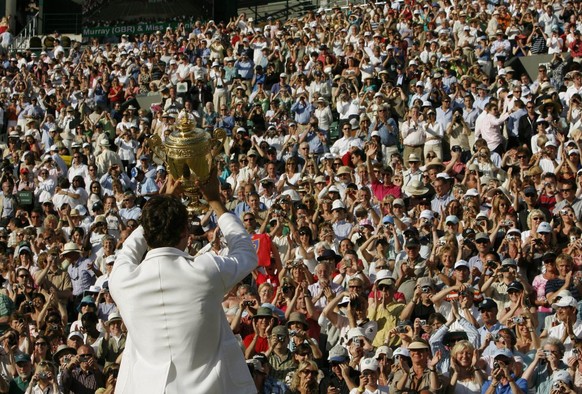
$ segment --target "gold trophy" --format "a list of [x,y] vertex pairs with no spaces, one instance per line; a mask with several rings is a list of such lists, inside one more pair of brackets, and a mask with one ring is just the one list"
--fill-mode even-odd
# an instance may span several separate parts
[[208,181],[209,175],[214,165],[213,151],[223,143],[226,136],[226,130],[219,128],[215,129],[212,136],[203,129],[196,128],[195,121],[185,114],[178,120],[176,129],[163,142],[157,133],[148,140],[148,144],[154,155],[163,161],[169,174],[176,180],[181,181],[184,192],[189,201],[187,208],[190,215],[198,215],[207,211],[208,203],[203,199],[197,184],[202,184]]

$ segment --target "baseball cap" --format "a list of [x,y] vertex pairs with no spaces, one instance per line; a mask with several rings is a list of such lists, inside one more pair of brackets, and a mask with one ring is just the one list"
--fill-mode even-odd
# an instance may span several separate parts
[[517,266],[517,264],[515,260],[511,258],[507,258],[502,261],[502,266]]
[[19,353],[14,356],[16,364],[17,363],[22,362],[29,362],[31,361],[31,357],[28,354],[24,353]]
[[475,239],[477,241],[481,240],[485,240],[489,241],[489,237],[486,233],[482,232],[476,234]]
[[572,378],[569,372],[565,370],[556,370],[551,376],[552,382],[555,383],[561,381],[569,385],[572,383]]
[[347,335],[348,342],[349,342],[353,339],[358,337],[365,336],[365,332],[363,328],[359,327],[353,327],[355,328],[350,328]]
[[470,267],[467,261],[463,260],[460,260],[455,263],[454,268],[455,269],[463,267],[470,268]]
[[381,356],[379,355],[385,354],[387,358],[392,358],[393,354],[393,351],[388,346],[384,345],[382,346],[381,346],[376,349],[374,358],[377,359]]
[[507,290],[508,291],[512,290],[523,291],[524,289],[523,285],[519,282],[517,281],[513,281],[508,285]]
[[408,349],[407,348],[399,347],[393,353],[393,357],[401,356],[410,358],[410,353]]
[[485,298],[481,303],[478,308],[480,311],[485,310],[496,308],[498,308],[498,306],[496,302],[492,299],[490,298]]
[[375,279],[376,286],[384,285],[393,286],[394,284],[394,280],[392,276],[392,272],[388,270],[381,270],[376,273],[376,281]]
[[468,189],[465,194],[465,196],[473,196],[471,197],[479,196],[479,191],[478,193],[477,189],[471,188],[473,189]]
[[433,212],[430,210],[423,210],[420,214],[420,218],[423,218],[428,220],[432,220],[434,217]]
[[551,225],[547,222],[544,222],[540,223],[537,229],[537,233],[551,233],[552,231]]
[[330,349],[328,357],[328,361],[333,362],[342,362],[347,361],[349,357],[348,354],[347,349],[343,346],[339,344],[337,344],[331,349]]
[[393,206],[398,205],[404,207],[405,205],[404,200],[400,198],[396,198],[398,199],[395,199],[392,203]]
[[560,307],[572,307],[577,308],[577,303],[576,299],[571,296],[565,296],[555,303],[552,304],[552,309],[556,309]]
[[503,356],[509,358],[513,358],[513,354],[509,349],[505,348],[497,348],[493,353],[493,357],[494,359],[500,356]]
[[364,358],[360,363],[360,371],[362,371],[362,372],[366,370],[377,371],[379,367],[378,361],[374,358]]
[[389,223],[390,224],[394,224],[394,220],[392,216],[388,215],[387,215],[383,217],[382,222],[384,225]]
[[447,215],[445,222],[446,224],[450,223],[457,224],[459,223],[459,218],[457,216],[453,215],[449,215],[448,217]]

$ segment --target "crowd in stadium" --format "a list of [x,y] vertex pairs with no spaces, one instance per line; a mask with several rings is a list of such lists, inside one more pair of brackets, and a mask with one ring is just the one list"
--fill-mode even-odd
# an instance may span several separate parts
[[[64,49],[57,39],[51,51],[8,53],[0,67],[0,126],[6,141],[0,165],[0,393],[113,393],[127,333],[108,288],[108,278],[124,241],[140,224],[141,209],[152,196],[166,191],[169,175],[146,141],[154,134],[165,140],[185,118],[210,134],[219,127],[227,132],[225,143],[214,152],[225,205],[240,219],[258,246],[259,268],[224,297],[223,308],[260,393],[582,393],[582,165],[580,159],[582,135],[582,7],[579,1],[425,2],[402,1],[322,9],[285,21],[269,19],[259,24],[243,14],[225,23],[197,22],[191,31],[181,26],[138,36],[121,35],[116,44],[95,40]],[[227,255],[229,251],[212,210],[194,218],[187,253]],[[537,61],[535,68],[525,68],[529,56]]]

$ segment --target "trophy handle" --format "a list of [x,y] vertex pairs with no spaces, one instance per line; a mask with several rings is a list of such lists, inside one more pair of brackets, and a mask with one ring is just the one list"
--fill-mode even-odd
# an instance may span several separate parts
[[227,134],[225,129],[221,128],[216,128],[213,132],[212,138],[211,138],[210,142],[211,146],[211,150],[215,149],[224,144],[224,140],[225,140]]
[[166,163],[166,155],[164,150],[164,146],[160,136],[156,134],[154,134],[148,139],[146,141],[147,146],[149,147],[153,154],[154,155],[158,157],[162,162]]

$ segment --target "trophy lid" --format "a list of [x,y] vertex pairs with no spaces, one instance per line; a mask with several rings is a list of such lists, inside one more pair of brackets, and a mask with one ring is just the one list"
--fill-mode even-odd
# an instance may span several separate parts
[[184,148],[190,146],[194,146],[203,144],[211,138],[209,133],[202,129],[196,128],[195,124],[188,116],[184,116],[178,121],[177,130],[173,131],[166,139],[164,143],[165,146],[171,148]]

